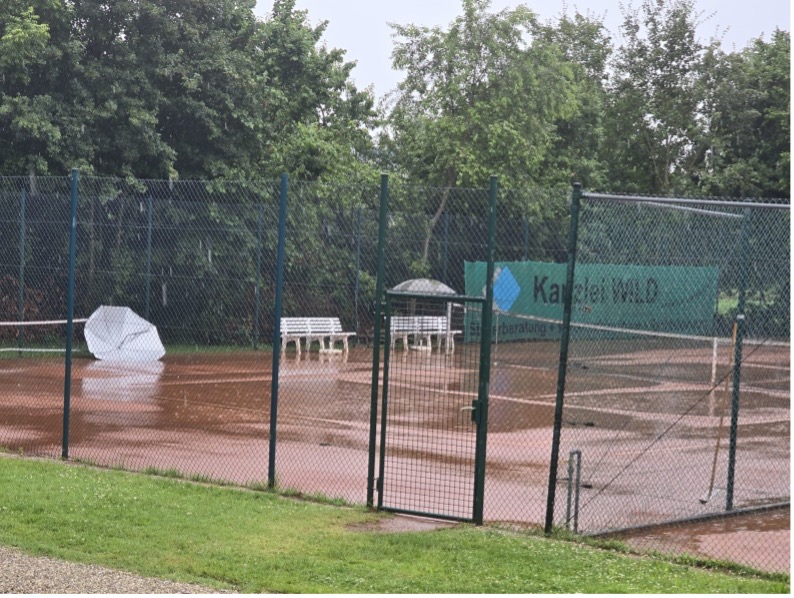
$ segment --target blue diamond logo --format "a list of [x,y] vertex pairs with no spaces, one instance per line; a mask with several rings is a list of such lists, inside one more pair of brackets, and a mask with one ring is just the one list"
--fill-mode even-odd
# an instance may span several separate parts
[[498,273],[494,283],[494,300],[500,311],[509,311],[521,292],[521,289],[511,271],[506,266]]

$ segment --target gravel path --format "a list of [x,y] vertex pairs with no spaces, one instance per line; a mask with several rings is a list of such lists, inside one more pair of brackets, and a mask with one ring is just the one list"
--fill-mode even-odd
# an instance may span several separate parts
[[153,578],[146,578],[125,572],[94,565],[76,564],[45,557],[36,557],[25,554],[17,550],[0,546],[0,593],[7,594],[91,594],[95,593],[114,594],[175,594],[179,593],[194,594],[228,593],[193,584],[181,583]]

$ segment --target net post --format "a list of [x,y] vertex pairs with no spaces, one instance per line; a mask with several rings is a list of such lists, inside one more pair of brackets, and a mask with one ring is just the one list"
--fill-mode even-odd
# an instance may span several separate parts
[[380,203],[377,256],[377,273],[374,312],[373,351],[369,445],[366,505],[370,508],[374,506],[375,470],[377,435],[378,385],[380,362],[381,317],[382,298],[384,293],[384,263],[388,207],[388,196],[389,178],[388,174],[381,174],[380,181]]
[[285,172],[281,177],[279,200],[279,213],[277,259],[276,282],[274,312],[274,323],[272,359],[271,398],[268,467],[268,487],[273,488],[276,484],[276,453],[278,401],[280,356],[281,342],[280,322],[282,313],[282,307],[284,280],[288,183],[288,176]]
[[68,277],[67,310],[66,347],[64,387],[64,400],[62,446],[62,459],[68,459],[70,423],[71,381],[72,348],[73,342],[73,325],[75,282],[76,258],[77,212],[78,194],[78,185],[79,173],[78,169],[72,168],[71,175],[70,229],[69,246],[69,268]]
[[574,274],[575,269],[579,211],[582,192],[581,183],[574,183],[572,195],[570,228],[569,232],[566,282],[563,294],[563,320],[561,333],[560,352],[553,431],[552,446],[550,461],[546,513],[544,531],[547,535],[552,533],[560,442],[566,372],[567,368],[571,318]]
[[[580,499],[581,483],[581,469],[582,451],[579,449],[572,449],[569,454],[567,486],[566,521],[566,529],[570,529],[571,520],[573,520],[573,530],[576,535],[578,532],[578,519]],[[576,465],[574,470],[574,461],[576,461]]]

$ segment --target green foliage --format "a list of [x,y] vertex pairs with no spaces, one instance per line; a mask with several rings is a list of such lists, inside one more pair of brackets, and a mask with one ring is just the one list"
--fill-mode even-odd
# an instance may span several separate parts
[[273,6],[272,17],[264,22],[258,32],[256,61],[263,78],[262,85],[270,89],[270,98],[262,105],[264,121],[271,127],[270,134],[261,140],[264,144],[263,163],[264,174],[274,177],[284,171],[301,180],[336,179],[371,180],[377,172],[368,164],[371,159],[372,147],[369,130],[375,123],[374,101],[369,91],[360,91],[351,83],[350,76],[354,63],[344,62],[344,50],[324,48],[322,38],[327,22],[315,27],[309,25],[306,11],[295,10],[295,0],[276,0]]
[[447,29],[393,25],[398,40],[393,53],[393,68],[406,71],[406,77],[400,85],[389,118],[389,137],[382,142],[393,149],[398,163],[413,182],[441,186],[483,187],[492,173],[498,175],[503,185],[514,186],[534,179],[550,143],[555,119],[573,113],[572,73],[559,48],[539,36],[536,16],[524,6],[494,14],[486,12],[490,2],[483,0],[463,0],[463,13]]
[[600,155],[608,169],[608,190],[666,195],[671,193],[741,197],[753,196],[780,197],[790,194],[789,171],[790,35],[777,30],[768,44],[759,39],[740,52],[724,53],[717,39],[705,44],[696,37],[696,29],[701,17],[690,0],[645,0],[638,10],[625,10],[622,31],[627,42],[617,50],[609,83],[605,117],[606,132]]
[[148,0],[120,0],[71,3],[37,0],[27,4],[14,1],[0,10],[0,131],[7,145],[0,157],[0,172],[12,174],[64,172],[75,165],[85,172],[123,177],[228,179],[257,178],[286,170],[313,180],[327,174],[350,177],[363,171],[372,146],[367,131],[374,116],[370,93],[358,91],[349,80],[352,64],[343,62],[343,51],[318,48],[323,29],[308,26],[305,12],[295,10],[293,1],[276,1],[271,19],[260,23],[253,15],[254,0],[179,0],[165,4]]
[[[370,90],[356,89],[342,49],[326,48],[321,41],[327,23],[311,25],[307,11],[295,9],[296,0],[275,0],[268,18],[256,20],[253,0],[177,0],[165,4],[151,0],[124,0],[73,2],[7,0],[0,9],[0,174],[63,173],[75,166],[88,173],[123,177],[225,180],[274,178],[283,171],[303,180],[370,182],[382,166],[417,184],[445,187],[484,187],[490,175],[497,174],[502,188],[567,186],[576,179],[590,189],[643,193],[781,197],[790,193],[790,34],[776,30],[768,42],[759,38],[742,50],[725,52],[717,39],[704,43],[695,36],[701,18],[692,0],[643,0],[638,7],[624,6],[623,43],[616,48],[600,17],[572,11],[544,24],[524,5],[491,14],[489,0],[461,0],[461,14],[447,28],[394,24],[393,66],[406,75],[377,118]],[[429,214],[428,234],[448,207],[446,193],[410,207]],[[372,138],[380,126],[377,147]]]
[[[541,179],[544,162],[558,135],[557,122],[572,117],[576,112],[574,71],[558,45],[544,35],[535,14],[523,5],[494,14],[488,12],[489,0],[463,0],[463,14],[452,22],[449,29],[392,25],[398,41],[393,52],[393,67],[407,73],[393,100],[386,130],[380,141],[388,156],[412,183],[443,187],[444,192],[425,195],[426,203],[414,203],[407,209],[428,214],[429,218],[420,257],[411,269],[413,274],[426,272],[432,235],[443,213],[448,210],[452,187],[483,188],[492,175],[498,175],[501,187],[515,188]],[[458,213],[482,213],[487,199],[473,194],[455,198],[454,211]],[[524,213],[525,206],[515,205],[506,209]]]
[[8,74],[9,78],[17,78],[24,84],[30,83],[30,74],[27,68],[45,60],[45,53],[46,45],[49,39],[49,29],[47,25],[39,22],[38,16],[27,2],[21,2],[14,0],[8,0],[0,9],[0,71]]
[[429,262],[425,260],[418,259],[411,262],[409,269],[410,269],[410,274],[412,278],[431,278],[431,267]]
[[573,99],[574,111],[556,120],[552,141],[536,180],[541,186],[555,187],[563,183],[580,182],[586,189],[603,188],[607,182],[607,167],[599,152],[605,141],[605,125],[608,96],[605,84],[608,78],[607,65],[613,51],[611,41],[603,24],[597,17],[576,13],[572,16],[565,14],[556,22],[546,24],[541,31],[547,42],[560,48],[566,62],[572,70]]
[[706,126],[702,128],[699,136],[693,178],[697,192],[708,195],[766,197],[778,197],[790,194],[790,33],[777,29],[768,43],[759,38],[741,52],[727,54],[714,47],[705,57],[706,71],[702,85],[705,104]]
[[704,48],[695,36],[698,19],[692,0],[643,0],[640,10],[626,10],[621,30],[627,42],[617,50],[613,65],[614,73],[610,81],[610,99],[607,110],[608,124],[608,151],[611,155],[609,176],[611,184],[624,191],[666,194],[675,191],[683,177],[698,119],[699,98],[697,93]]

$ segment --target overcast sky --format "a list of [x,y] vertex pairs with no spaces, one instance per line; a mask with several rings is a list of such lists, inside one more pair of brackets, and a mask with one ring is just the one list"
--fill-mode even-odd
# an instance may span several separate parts
[[[378,99],[395,87],[401,78],[400,73],[392,70],[390,57],[393,47],[389,22],[427,26],[447,26],[461,11],[461,0],[297,0],[296,8],[308,10],[309,22],[316,24],[325,20],[330,21],[323,40],[330,46],[346,50],[346,59],[358,63],[352,74],[358,88],[362,88],[372,85]],[[699,30],[701,42],[716,36],[720,38],[726,50],[744,48],[750,40],[763,35],[767,41],[775,28],[790,30],[790,0],[694,0],[703,17],[711,16]],[[619,41],[619,26],[622,21],[621,0],[580,0],[572,2],[492,0],[490,11],[495,12],[504,8],[525,4],[539,15],[543,21],[560,15],[566,3],[569,7],[569,13],[574,13],[574,7],[580,11],[602,17],[617,45]],[[272,0],[257,0],[256,14],[266,16],[272,9]],[[641,0],[627,0],[622,4],[641,5]]]

